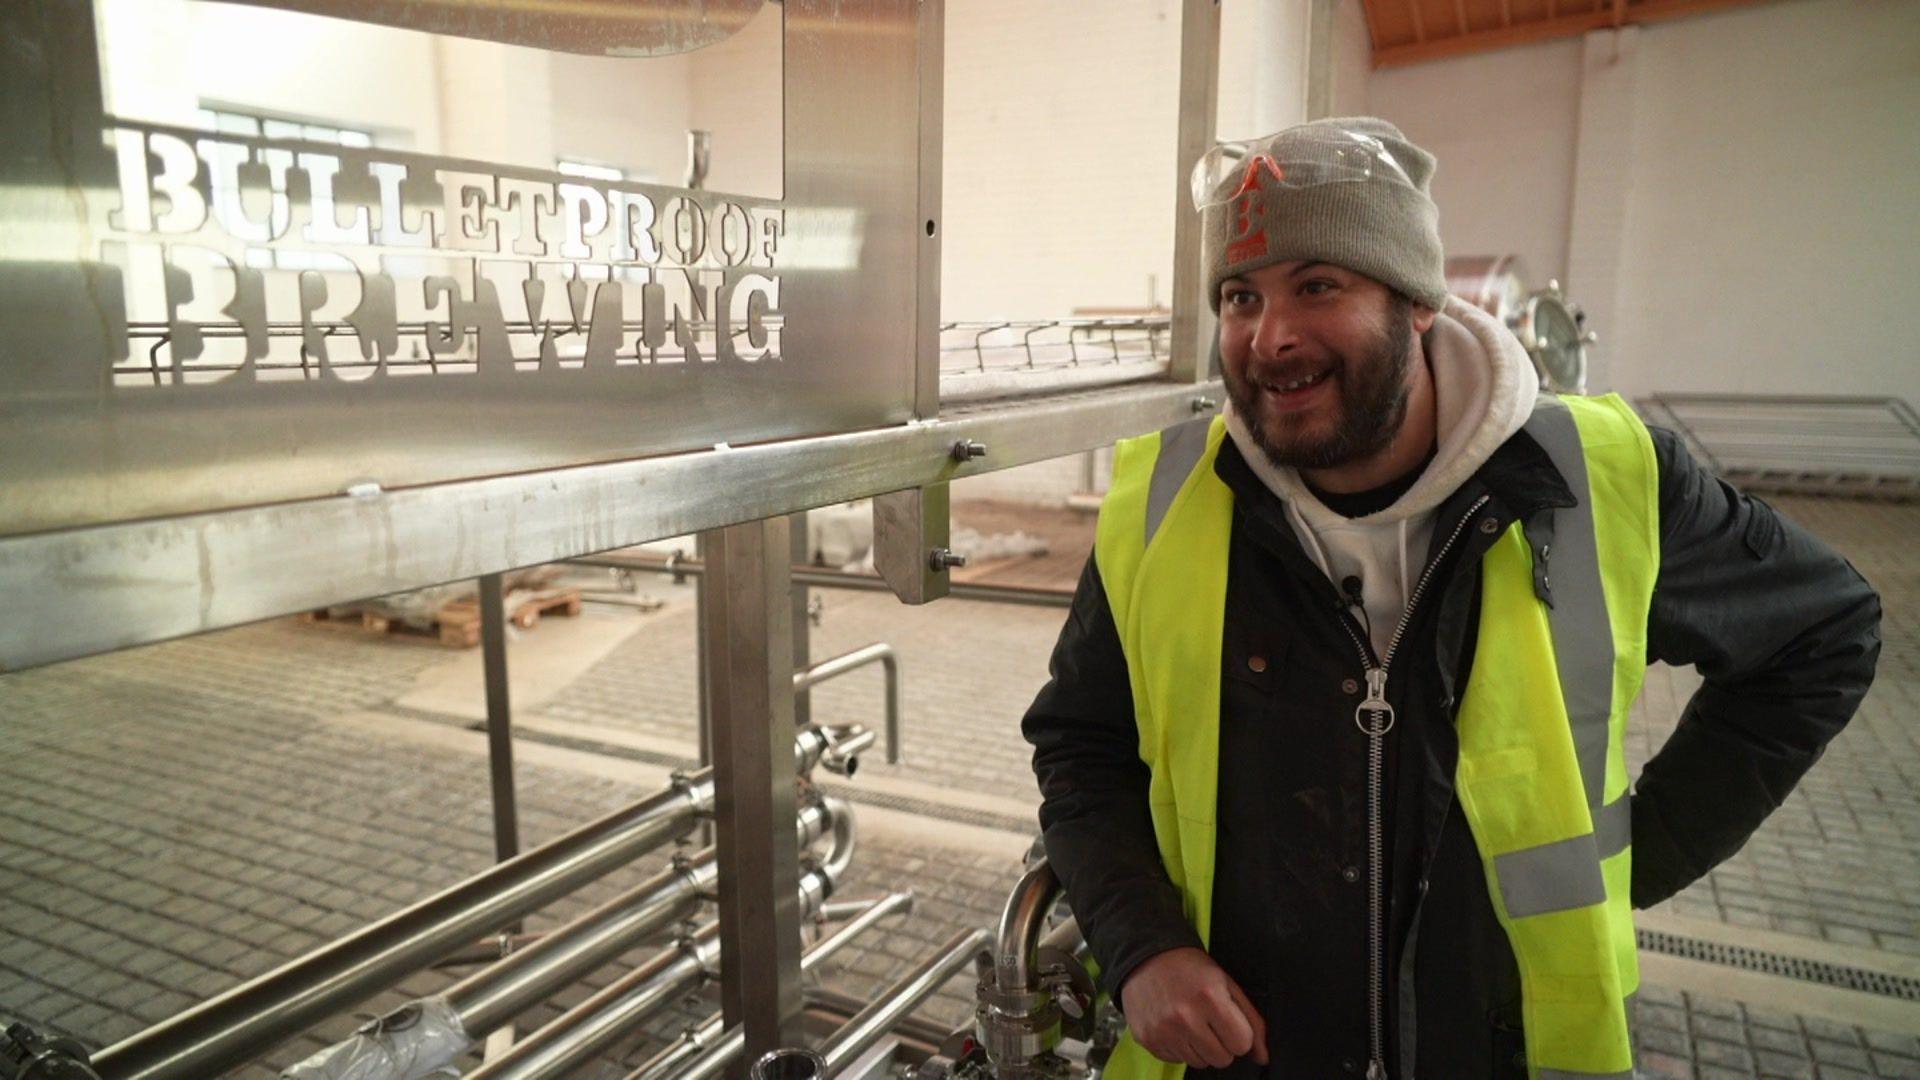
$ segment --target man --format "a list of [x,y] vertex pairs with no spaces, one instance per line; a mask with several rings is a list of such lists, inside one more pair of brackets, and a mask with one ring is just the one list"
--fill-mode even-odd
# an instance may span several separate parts
[[[1639,984],[1630,909],[1661,902],[1736,851],[1809,768],[1865,695],[1878,653],[1878,599],[1849,565],[1800,528],[1704,472],[1673,433],[1645,427],[1618,398],[1560,399],[1541,393],[1522,346],[1495,319],[1447,296],[1428,156],[1382,120],[1316,121],[1211,160],[1195,177],[1229,410],[1120,446],[1096,544],[1052,660],[1052,677],[1023,721],[1042,792],[1046,851],[1130,1029],[1108,1068],[1113,1077],[1177,1076],[1183,1066],[1238,1076],[1628,1076],[1631,996]],[[1630,792],[1621,735],[1646,664],[1695,665],[1706,682]]]

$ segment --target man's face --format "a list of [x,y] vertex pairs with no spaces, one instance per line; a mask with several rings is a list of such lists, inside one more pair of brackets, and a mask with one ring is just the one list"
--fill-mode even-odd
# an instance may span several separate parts
[[1364,458],[1387,447],[1405,420],[1414,335],[1429,328],[1435,315],[1368,277],[1327,263],[1288,261],[1226,279],[1220,286],[1220,349],[1226,385],[1234,407],[1262,449],[1278,465],[1310,469],[1331,468]]

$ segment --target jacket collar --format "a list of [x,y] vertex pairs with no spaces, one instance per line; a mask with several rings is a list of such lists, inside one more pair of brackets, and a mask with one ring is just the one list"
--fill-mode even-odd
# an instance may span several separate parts
[[1577,500],[1569,485],[1542,446],[1524,430],[1520,430],[1500,445],[1471,479],[1477,482],[1515,517],[1525,521],[1543,510],[1568,508],[1577,505]]

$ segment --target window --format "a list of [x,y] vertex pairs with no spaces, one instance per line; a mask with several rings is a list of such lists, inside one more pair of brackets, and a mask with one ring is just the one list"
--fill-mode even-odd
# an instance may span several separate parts
[[[283,120],[212,108],[201,108],[198,113],[201,128],[217,133],[365,148],[374,145],[371,132],[322,124]],[[223,166],[211,170],[210,181],[213,212],[226,232],[241,238],[263,241],[286,230],[290,209],[285,195],[273,194],[269,225],[263,227],[248,220],[242,211],[241,197],[231,156],[204,152],[207,161],[222,160]],[[339,259],[320,252],[263,247],[248,247],[244,261],[251,268],[292,270],[321,269],[350,269]],[[263,162],[277,175],[284,176],[285,170],[294,164],[297,156],[288,150],[270,149],[262,153]],[[316,219],[335,214],[333,199],[315,194],[311,210]],[[299,153],[300,164],[339,164],[330,154]]]

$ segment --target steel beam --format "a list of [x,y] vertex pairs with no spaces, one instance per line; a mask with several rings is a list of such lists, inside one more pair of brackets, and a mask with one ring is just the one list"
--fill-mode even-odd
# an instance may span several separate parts
[[[1138,386],[950,413],[935,422],[764,444],[54,532],[0,538],[0,590],[15,617],[0,622],[0,671],[14,670],[326,606],[626,546],[1075,453],[1163,428],[1193,415],[1195,397],[1220,398],[1219,384]],[[958,463],[950,450],[962,438],[991,445],[992,456]]]

